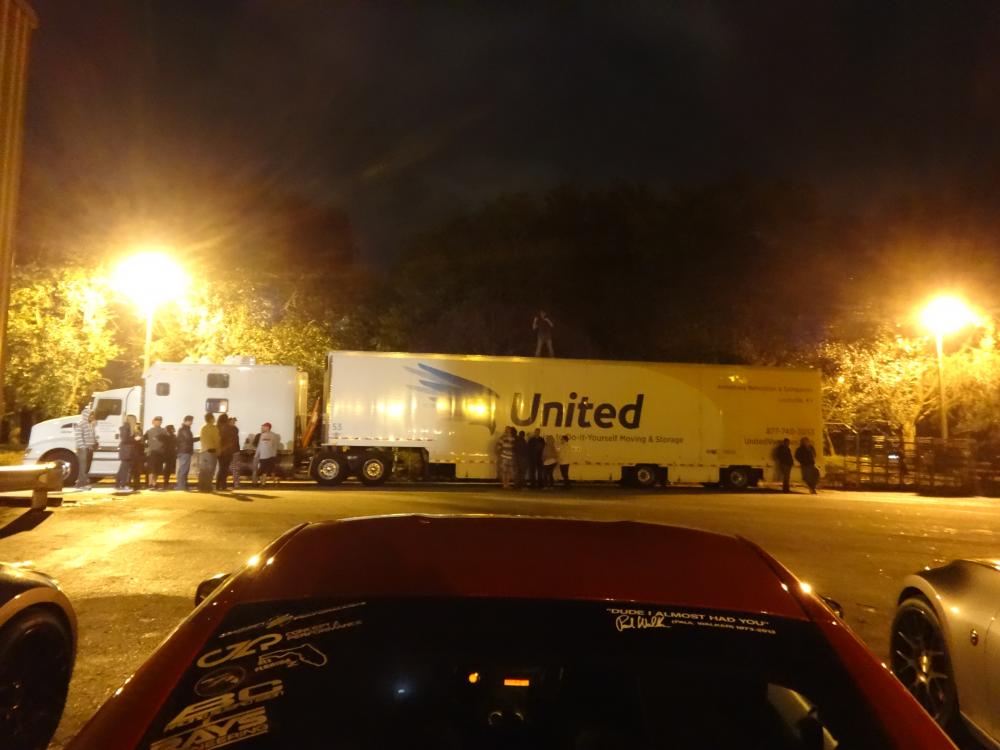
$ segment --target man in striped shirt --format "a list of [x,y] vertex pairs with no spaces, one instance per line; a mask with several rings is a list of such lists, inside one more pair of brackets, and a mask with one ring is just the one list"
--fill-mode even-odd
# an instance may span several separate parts
[[508,426],[498,441],[497,448],[500,477],[503,489],[511,488],[514,476],[514,450],[516,434],[513,427]]
[[97,440],[93,424],[95,419],[88,404],[82,408],[78,421],[74,425],[74,432],[78,470],[78,474],[75,486],[81,490],[86,490],[91,488],[89,481],[89,472],[93,458],[93,453],[97,446]]

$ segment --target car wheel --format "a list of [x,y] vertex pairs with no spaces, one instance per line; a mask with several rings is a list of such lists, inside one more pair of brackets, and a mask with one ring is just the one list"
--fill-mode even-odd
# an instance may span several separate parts
[[945,637],[938,618],[930,605],[924,599],[915,597],[903,601],[898,608],[892,624],[890,647],[892,671],[908,690],[941,727],[949,727],[958,714],[958,696]]
[[730,489],[742,490],[749,486],[751,479],[750,471],[746,467],[738,466],[731,466],[724,470],[723,475],[723,482],[724,486]]
[[337,485],[341,483],[346,479],[348,471],[347,464],[341,457],[332,455],[319,456],[314,460],[312,470],[313,476],[320,485],[329,486]]
[[78,461],[75,454],[67,450],[60,449],[49,452],[41,457],[40,462],[57,462],[61,464],[63,475],[63,486],[70,486],[75,483],[78,475]]
[[48,609],[36,608],[25,611],[6,624],[0,632],[0,746],[6,750],[37,750],[47,746],[59,723],[64,707],[73,666],[73,642],[69,629],[59,615]]
[[369,485],[379,485],[385,482],[387,478],[389,468],[385,460],[380,456],[372,456],[364,458],[359,473],[359,477],[364,484]]

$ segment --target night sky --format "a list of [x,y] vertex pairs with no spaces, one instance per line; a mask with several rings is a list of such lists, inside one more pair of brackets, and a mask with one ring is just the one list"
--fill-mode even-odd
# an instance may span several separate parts
[[994,214],[1000,120],[1000,4],[993,2],[801,2],[345,2],[293,0],[32,0],[41,20],[32,47],[19,256],[67,252],[96,256],[141,235],[204,251],[268,234],[256,219],[263,204],[291,196],[347,213],[361,257],[376,262],[393,256],[407,234],[503,193],[540,191],[568,183],[581,188],[642,184],[667,191],[734,176],[804,180],[829,202],[860,211],[889,191],[914,190],[925,196],[971,195],[975,213]]

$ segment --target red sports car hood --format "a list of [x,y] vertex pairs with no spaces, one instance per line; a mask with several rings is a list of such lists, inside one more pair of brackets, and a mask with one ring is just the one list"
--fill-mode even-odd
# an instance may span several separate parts
[[691,529],[626,522],[597,522],[537,518],[392,516],[310,524],[303,528],[270,558],[258,560],[259,570],[239,589],[242,602],[320,597],[443,596],[639,601],[773,614],[792,619],[806,619],[803,610],[756,548],[741,539]]

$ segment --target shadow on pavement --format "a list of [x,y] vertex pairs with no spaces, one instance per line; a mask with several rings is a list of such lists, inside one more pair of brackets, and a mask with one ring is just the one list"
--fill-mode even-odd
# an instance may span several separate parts
[[242,502],[252,502],[256,499],[276,499],[277,496],[263,493],[248,492],[237,490],[230,490],[228,491],[218,491],[211,493],[221,497],[227,497]]
[[[12,494],[6,494],[0,495],[0,507],[17,507],[30,508],[31,504],[31,497],[30,493]],[[62,505],[63,499],[61,494],[49,494],[47,502],[47,507],[57,507]]]
[[52,515],[52,511],[44,510],[29,510],[8,523],[0,529],[0,539],[6,538],[18,533],[32,530],[42,523],[45,519]]

